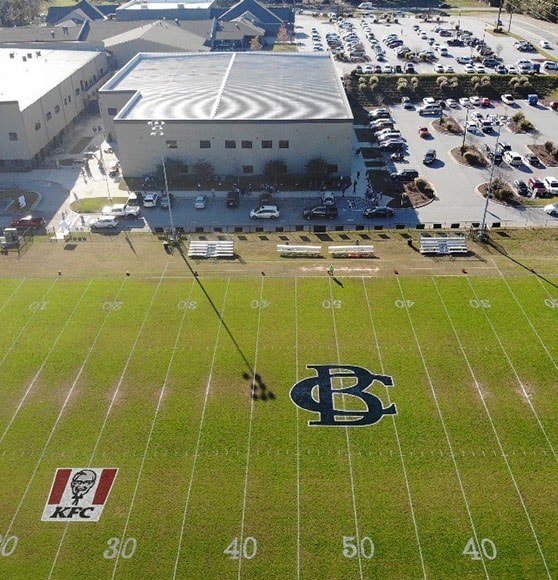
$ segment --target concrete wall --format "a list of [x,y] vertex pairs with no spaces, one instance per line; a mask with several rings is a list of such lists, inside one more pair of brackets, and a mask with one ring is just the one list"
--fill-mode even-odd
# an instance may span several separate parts
[[[253,166],[253,175],[262,174],[266,162],[274,160],[283,160],[287,165],[288,173],[305,173],[305,164],[310,160],[319,157],[336,166],[338,175],[350,175],[353,132],[351,120],[338,121],[302,122],[272,122],[268,121],[254,122],[220,122],[216,121],[194,122],[165,121],[162,143],[165,157],[182,160],[191,167],[200,160],[211,163],[217,175],[242,176],[246,177],[252,174],[244,172],[243,166]],[[161,142],[158,137],[150,137],[150,129],[145,121],[118,121],[113,125],[118,145],[118,152],[124,176],[137,177],[154,172],[161,159]],[[236,140],[236,148],[225,148],[225,140]],[[262,140],[271,140],[272,149],[262,148]],[[210,142],[211,148],[199,148],[202,140]],[[279,148],[279,140],[288,141],[289,148]],[[242,148],[242,140],[252,142],[252,148]],[[170,141],[176,141],[176,148],[168,148]]]

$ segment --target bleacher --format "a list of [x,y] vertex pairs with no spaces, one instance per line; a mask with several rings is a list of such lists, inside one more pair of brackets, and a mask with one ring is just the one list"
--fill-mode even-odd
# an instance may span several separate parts
[[374,255],[374,245],[342,245],[340,246],[329,246],[327,251],[335,257],[357,258],[362,257],[370,257]]
[[321,255],[322,246],[316,245],[299,245],[281,244],[277,244],[277,251],[283,256],[291,256],[295,257],[300,256],[317,256]]
[[457,253],[466,254],[468,251],[467,236],[441,237],[429,237],[420,235],[420,253],[425,254],[432,254],[445,255]]
[[232,258],[235,256],[234,245],[234,241],[190,241],[188,249],[188,257],[195,258]]

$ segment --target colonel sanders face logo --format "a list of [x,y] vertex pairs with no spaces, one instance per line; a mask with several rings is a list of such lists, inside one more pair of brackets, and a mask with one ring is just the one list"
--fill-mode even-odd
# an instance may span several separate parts
[[84,469],[75,474],[71,481],[72,497],[72,504],[77,505],[82,498],[88,493],[95,483],[97,477],[95,472],[89,469]]

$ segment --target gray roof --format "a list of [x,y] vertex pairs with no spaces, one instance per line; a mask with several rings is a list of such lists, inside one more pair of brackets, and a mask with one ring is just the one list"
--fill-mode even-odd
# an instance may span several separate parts
[[114,120],[195,120],[260,121],[352,119],[352,114],[343,88],[331,57],[323,54],[246,52],[241,53],[163,54],[146,53],[138,55],[102,87],[101,91],[130,91],[130,100]]
[[[72,41],[77,40],[81,27],[77,25],[67,27],[67,34],[65,34],[62,26],[37,26],[15,27],[0,27],[0,44],[7,43],[51,42]],[[51,33],[54,32],[54,37]]]
[[[113,41],[116,36],[132,30],[130,39],[136,38],[141,35],[154,24],[159,23],[163,21],[148,21],[144,20],[138,21],[123,21],[110,20],[101,22],[89,22],[90,28],[86,40],[91,41],[96,41],[110,39]],[[181,20],[178,25],[172,21],[165,21],[166,26],[170,29],[174,27],[182,31],[186,31],[205,40],[213,27],[213,20],[203,20],[187,21]]]

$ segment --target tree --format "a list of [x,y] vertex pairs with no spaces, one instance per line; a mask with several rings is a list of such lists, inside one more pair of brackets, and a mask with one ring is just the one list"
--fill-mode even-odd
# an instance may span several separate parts
[[192,169],[194,174],[202,181],[207,182],[211,181],[215,174],[213,165],[206,161],[202,160],[198,160],[194,165]]
[[281,43],[286,43],[290,41],[290,36],[287,27],[285,23],[282,23],[280,27],[277,34],[277,41]]
[[40,0],[0,0],[0,25],[13,27],[14,26],[18,26],[29,25],[40,13]]
[[263,174],[267,181],[269,181],[277,185],[279,177],[287,173],[287,166],[285,161],[280,159],[275,160],[271,160],[266,163],[263,170]]
[[261,37],[257,36],[253,38],[252,39],[250,43],[250,50],[255,51],[261,51],[263,48],[263,43],[262,45]]
[[308,161],[305,165],[305,170],[309,178],[310,182],[310,186],[314,186],[319,185],[325,180],[329,173],[329,167],[327,162],[322,158],[315,158]]

